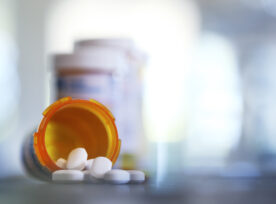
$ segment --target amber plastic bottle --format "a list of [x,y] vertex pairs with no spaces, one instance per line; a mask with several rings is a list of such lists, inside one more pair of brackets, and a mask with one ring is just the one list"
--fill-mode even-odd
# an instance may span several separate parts
[[26,139],[23,148],[23,164],[28,173],[36,177],[43,179],[50,179],[51,173],[52,172],[60,168],[54,162],[59,158],[66,158],[71,150],[78,147],[84,147],[88,154],[88,158],[94,158],[98,156],[104,156],[110,159],[114,164],[116,161],[120,151],[121,142],[118,137],[117,129],[115,123],[115,119],[109,110],[105,106],[94,100],[73,99],[70,97],[66,97],[57,101],[48,107],[43,113],[43,118],[36,132],[31,136]]

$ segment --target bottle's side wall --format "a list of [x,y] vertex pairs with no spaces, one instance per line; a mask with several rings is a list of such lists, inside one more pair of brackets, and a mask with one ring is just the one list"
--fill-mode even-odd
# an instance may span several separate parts
[[35,153],[33,143],[33,135],[29,135],[25,140],[22,149],[22,154],[21,152],[22,158],[22,162],[26,173],[30,175],[39,179],[45,180],[49,180],[51,177],[51,173],[46,167],[41,165]]

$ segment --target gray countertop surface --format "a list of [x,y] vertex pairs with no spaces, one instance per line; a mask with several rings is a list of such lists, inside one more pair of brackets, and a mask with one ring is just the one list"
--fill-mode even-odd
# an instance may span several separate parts
[[178,176],[178,181],[169,179],[157,185],[149,181],[144,184],[110,185],[111,184],[60,184],[44,182],[26,177],[15,177],[5,178],[0,180],[0,204],[5,204],[20,203],[25,204],[62,203],[66,204],[77,203],[81,204],[92,203],[110,203],[114,204],[135,203],[190,203],[195,204],[202,203],[207,204],[250,203],[261,203],[263,204],[276,203],[276,178],[246,178],[248,179],[236,178],[196,177],[184,177]]

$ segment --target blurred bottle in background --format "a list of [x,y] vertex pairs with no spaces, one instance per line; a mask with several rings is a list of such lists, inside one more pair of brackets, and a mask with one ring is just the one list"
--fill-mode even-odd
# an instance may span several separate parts
[[191,101],[189,119],[189,132],[188,136],[184,142],[185,150],[186,165],[193,167],[199,167],[198,170],[202,170],[202,166],[213,168],[222,168],[227,162],[227,158],[232,149],[237,146],[241,135],[243,106],[243,99],[241,89],[241,81],[238,64],[238,59],[235,48],[231,40],[214,32],[206,31],[201,33],[197,48],[194,54],[194,59],[192,65],[190,84],[190,92],[189,97]]
[[111,111],[115,117],[120,139],[122,140],[121,151],[118,164],[120,168],[129,169],[136,169],[141,161],[139,157],[140,151],[144,136],[142,124],[142,96],[143,82],[142,69],[145,63],[145,54],[138,50],[131,39],[116,39],[109,38],[105,39],[79,40],[75,43],[74,54],[60,54],[55,56],[55,60],[56,86],[56,91],[57,99],[68,96],[73,98],[90,99],[95,99],[107,106]]
[[275,65],[276,53],[275,40],[270,38],[266,38],[260,35],[250,47],[244,55],[242,74],[244,87],[243,87],[246,112],[244,120],[244,142],[243,147],[246,149],[250,148],[250,157],[255,156],[255,160],[259,163],[261,169],[266,172],[275,172],[276,168],[276,141],[275,137],[276,129],[275,123],[276,113],[275,103],[274,103],[276,96],[276,85],[275,78],[276,72]]

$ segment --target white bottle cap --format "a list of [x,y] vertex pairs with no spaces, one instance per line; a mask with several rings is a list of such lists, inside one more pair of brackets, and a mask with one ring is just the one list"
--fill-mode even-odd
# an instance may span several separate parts
[[75,42],[74,49],[76,52],[81,50],[82,49],[94,47],[107,47],[116,49],[129,50],[133,49],[134,47],[134,41],[129,38],[101,38],[97,39],[90,39],[80,40]]
[[94,48],[90,50],[88,51],[90,52],[81,52],[74,54],[58,54],[54,56],[54,64],[57,70],[68,69],[80,69],[97,70],[109,72],[117,72],[123,70],[124,70],[127,65],[127,61],[124,56],[123,53],[118,52],[115,50],[103,48]]
[[88,39],[76,41],[74,45],[74,52],[77,53],[88,53],[92,52],[96,49],[104,48],[106,49],[113,50],[113,51],[121,53],[125,58],[128,62],[128,63],[140,68],[145,62],[147,58],[146,54],[137,48],[133,40],[129,38],[102,38],[98,39]]

